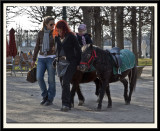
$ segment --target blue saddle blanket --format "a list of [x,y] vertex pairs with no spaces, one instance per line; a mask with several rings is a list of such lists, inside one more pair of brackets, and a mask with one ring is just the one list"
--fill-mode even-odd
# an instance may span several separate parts
[[[120,56],[122,63],[122,64],[119,69],[121,73],[125,71],[134,67],[136,63],[135,60],[135,56],[130,50],[126,49],[122,49],[121,51],[120,49]],[[114,65],[113,67],[113,73],[114,75],[118,74],[118,70]]]

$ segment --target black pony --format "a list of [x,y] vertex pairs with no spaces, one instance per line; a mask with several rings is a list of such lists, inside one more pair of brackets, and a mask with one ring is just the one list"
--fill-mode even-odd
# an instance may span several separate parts
[[[113,70],[113,66],[111,57],[111,53],[107,50],[105,51],[91,44],[92,45],[87,45],[82,48],[82,54],[80,66],[80,70],[83,71],[87,71],[91,64],[96,68],[97,74],[101,81],[102,86],[99,91],[99,101],[97,109],[100,110],[102,106],[102,101],[105,93],[105,91],[108,97],[108,107],[112,107],[112,102],[110,94],[109,83],[117,81],[121,80],[120,81],[123,83],[127,84],[125,77],[128,75],[129,79],[129,86],[130,87],[129,96],[128,95],[128,89],[125,87],[129,87],[128,86],[125,86],[124,95],[124,97],[126,104],[130,104],[131,98],[132,93],[136,86],[137,74],[137,69],[135,64],[134,67],[123,72],[122,73],[121,75],[114,75]],[[133,54],[132,51],[131,53]]]
[[[71,82],[72,86],[71,91],[71,104],[73,108],[74,106],[74,100],[75,92],[77,92],[78,97],[79,101],[78,105],[81,106],[84,104],[85,99],[80,89],[80,85],[78,84],[83,83],[88,83],[93,81],[95,83],[96,87],[95,96],[96,94],[98,98],[99,96],[99,92],[100,88],[102,85],[100,80],[97,75],[96,71],[88,72],[84,72],[77,70],[74,74],[72,79]],[[123,83],[124,87],[124,98],[126,98],[126,96],[125,95],[128,90],[128,82],[125,78],[121,80],[119,80]],[[99,97],[97,101],[97,102],[99,101]],[[125,101],[127,101],[126,99]]]

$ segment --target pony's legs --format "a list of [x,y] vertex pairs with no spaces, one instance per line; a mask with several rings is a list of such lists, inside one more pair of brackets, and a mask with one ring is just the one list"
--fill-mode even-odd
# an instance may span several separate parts
[[74,106],[74,99],[75,93],[76,91],[78,96],[79,102],[78,106],[79,104],[79,106],[83,105],[83,104],[85,100],[84,96],[83,96],[79,86],[79,84],[74,83],[72,84],[71,95],[71,104],[73,108]]
[[98,104],[99,102],[99,95],[100,89],[102,85],[101,86],[101,82],[99,78],[96,78],[96,80],[94,80],[95,86],[96,84],[96,88],[95,95],[98,97],[97,102]]
[[83,96],[81,91],[80,88],[79,83],[76,87],[76,91],[78,96],[79,102],[79,104],[77,105],[82,106],[83,105],[85,100],[84,96]]
[[99,79],[97,77],[94,81],[94,82],[96,86],[96,90],[95,95],[97,95],[98,98],[99,94],[99,91],[101,84]]
[[136,65],[135,67],[131,69],[130,73],[128,75],[130,82],[129,80],[130,84],[129,83],[130,87],[129,85],[130,88],[129,95],[128,99],[127,104],[130,104],[132,93],[136,86],[137,76],[137,70]]
[[128,81],[125,79],[121,79],[123,80],[119,80],[123,83],[124,87],[124,98],[126,105],[128,101]]
[[74,98],[76,90],[76,85],[74,84],[72,84],[71,93],[71,106],[74,107]]
[[[100,90],[99,94],[100,92],[99,97],[99,101],[97,109],[100,110],[101,110],[102,105],[102,101],[105,93],[106,91],[107,85],[109,85],[109,83],[105,81],[102,81],[102,88],[101,86]],[[108,88],[107,91],[109,90]]]
[[112,106],[112,102],[110,94],[110,88],[109,83],[106,88],[106,92],[108,99],[108,106],[106,107],[111,108]]

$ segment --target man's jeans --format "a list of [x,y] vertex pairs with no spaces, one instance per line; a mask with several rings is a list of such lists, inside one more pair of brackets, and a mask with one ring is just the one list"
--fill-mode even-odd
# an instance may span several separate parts
[[[55,58],[38,58],[37,71],[37,77],[38,83],[42,92],[42,94],[41,94],[43,98],[48,96],[48,100],[50,100],[52,102],[56,94],[55,79],[55,70],[52,65],[52,63],[54,59]],[[46,69],[48,73],[48,91],[46,85],[46,84],[44,80],[44,76]]]

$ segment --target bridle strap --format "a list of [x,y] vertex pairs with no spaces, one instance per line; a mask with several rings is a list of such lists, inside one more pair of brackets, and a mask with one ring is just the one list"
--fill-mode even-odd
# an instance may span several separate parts
[[84,64],[88,66],[88,68],[91,66],[89,65],[92,59],[94,60],[96,56],[97,57],[95,50],[93,50],[92,53],[92,55],[88,62],[80,62],[80,64]]

